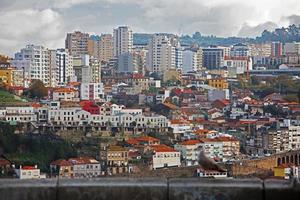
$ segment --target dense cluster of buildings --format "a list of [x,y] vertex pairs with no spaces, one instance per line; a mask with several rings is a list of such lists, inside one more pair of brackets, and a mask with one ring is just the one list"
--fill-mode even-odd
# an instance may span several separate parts
[[[262,44],[244,44],[240,43],[230,46],[217,46],[201,47],[197,45],[185,46],[181,44],[178,36],[171,34],[153,34],[147,45],[133,45],[133,32],[130,27],[122,26],[113,30],[113,34],[92,35],[77,31],[67,34],[65,48],[53,49],[36,45],[27,45],[15,54],[14,58],[0,56],[0,79],[7,90],[19,96],[26,91],[35,79],[41,80],[49,93],[39,101],[0,104],[0,119],[13,125],[17,124],[26,125],[22,130],[18,128],[18,133],[56,131],[82,130],[86,133],[92,132],[105,133],[109,136],[123,138],[113,143],[101,144],[96,157],[84,156],[73,158],[62,158],[50,163],[51,176],[59,176],[69,178],[94,177],[124,173],[136,173],[140,165],[150,170],[165,168],[198,166],[201,153],[213,162],[228,163],[243,159],[250,159],[300,148],[300,123],[299,119],[300,103],[286,101],[280,94],[274,93],[262,98],[254,98],[253,91],[234,88],[240,80],[249,80],[250,74],[263,72],[261,75],[273,76],[276,70],[297,69],[300,65],[300,43],[295,42],[283,44],[279,42],[273,42]],[[41,178],[40,172],[37,166],[20,166],[16,173],[19,178]],[[227,176],[227,172],[210,170],[198,168],[197,176],[208,177],[212,176],[221,177]],[[267,109],[270,105],[274,109],[280,109],[283,114],[275,114]],[[3,159],[1,169],[5,170],[8,162]],[[274,172],[283,174],[282,168],[278,168]]]

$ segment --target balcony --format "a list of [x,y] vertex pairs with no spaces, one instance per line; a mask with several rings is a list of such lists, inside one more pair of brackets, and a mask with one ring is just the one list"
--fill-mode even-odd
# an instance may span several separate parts
[[142,179],[120,178],[101,178],[97,179],[55,179],[33,180],[0,179],[0,200],[67,200],[85,200],[89,199],[102,200],[129,200],[133,199],[142,200],[205,200],[211,199],[222,200],[233,200],[237,199],[248,200],[264,200],[299,199],[300,191],[300,185],[299,180],[293,180],[289,181],[283,180],[267,180],[263,181],[259,179],[208,179],[192,178],[170,179],[164,179],[148,178]]

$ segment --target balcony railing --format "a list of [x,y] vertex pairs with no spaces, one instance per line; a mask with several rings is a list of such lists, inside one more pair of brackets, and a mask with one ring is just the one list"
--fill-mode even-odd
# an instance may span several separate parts
[[290,181],[284,180],[267,180],[263,181],[259,179],[207,179],[195,178],[165,179],[147,178],[143,179],[121,178],[100,178],[98,179],[50,179],[32,180],[0,179],[0,200],[70,200],[85,200],[89,199],[98,200],[161,200],[233,200],[237,199],[242,200],[266,200],[299,199],[300,195],[300,181],[295,179]]

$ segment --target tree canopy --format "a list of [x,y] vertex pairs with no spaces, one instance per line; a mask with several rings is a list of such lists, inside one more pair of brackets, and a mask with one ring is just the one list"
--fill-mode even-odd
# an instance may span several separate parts
[[28,91],[28,96],[32,98],[39,98],[39,99],[44,97],[47,96],[48,92],[47,88],[46,88],[41,80],[35,79],[36,80],[32,80],[31,84]]

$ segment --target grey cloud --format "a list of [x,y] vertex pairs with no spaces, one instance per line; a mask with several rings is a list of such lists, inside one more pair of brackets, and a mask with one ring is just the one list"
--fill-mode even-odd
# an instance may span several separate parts
[[292,16],[285,17],[289,22],[289,24],[293,24],[298,25],[300,24],[300,15],[290,15]]
[[265,30],[269,30],[269,31],[273,30],[279,26],[276,23],[272,22],[264,22],[266,23],[259,24],[256,26],[251,26],[247,24],[248,23],[243,24],[242,28],[239,31],[238,36],[243,37],[253,37],[258,36]]
[[1,12],[0,27],[6,27],[0,29],[0,50],[11,55],[20,48],[24,45],[28,43],[34,43],[46,45],[50,47],[60,46],[65,33],[63,20],[60,15],[60,14],[50,9],[40,10],[28,9],[23,10],[18,10],[7,12]]
[[[186,34],[190,34],[197,31],[207,35],[230,36],[255,36],[260,35],[261,31],[265,29],[273,29],[279,24],[282,13],[289,15],[283,19],[287,24],[300,22],[298,14],[300,7],[295,1],[286,1],[283,5],[281,0],[253,0],[249,1],[231,0],[122,0],[0,0],[0,26],[5,28],[0,29],[0,51],[11,55],[27,43],[34,43],[43,44],[48,47],[62,47],[64,44],[64,39],[67,32],[78,30],[99,34],[107,32],[112,32],[112,28],[121,25],[127,25],[132,26],[134,32],[169,32]],[[280,11],[274,15],[276,8]],[[259,24],[255,26],[251,26],[248,24]]]

